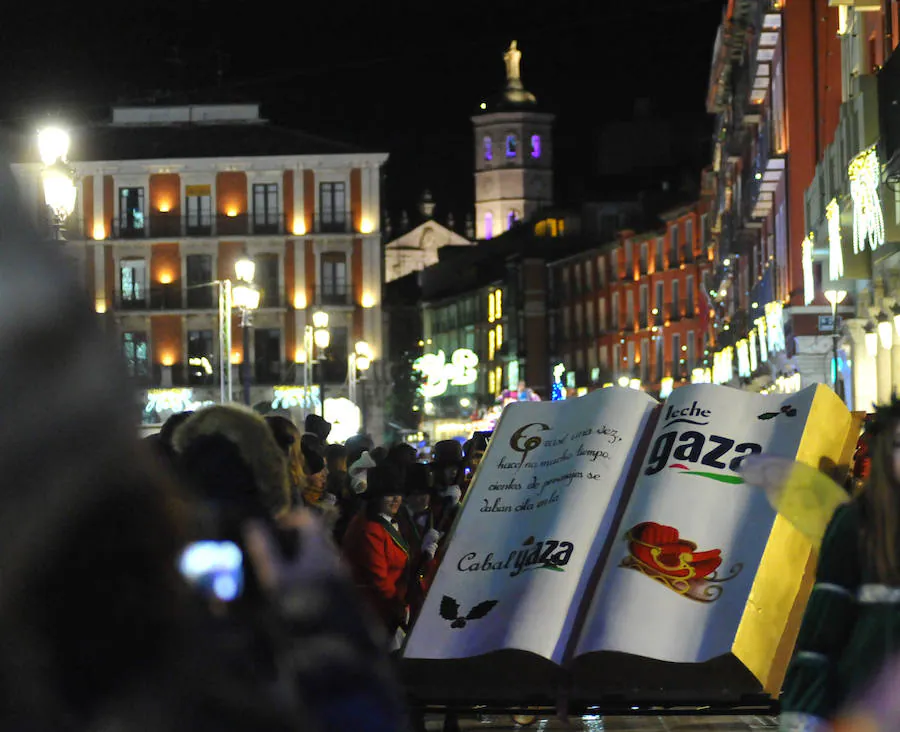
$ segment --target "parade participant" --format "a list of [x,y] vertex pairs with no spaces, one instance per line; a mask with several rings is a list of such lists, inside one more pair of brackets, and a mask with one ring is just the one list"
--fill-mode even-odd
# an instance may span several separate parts
[[503,405],[513,402],[520,401],[541,401],[540,397],[530,388],[526,386],[525,380],[519,380],[517,390],[505,389],[496,400]]
[[868,686],[884,663],[900,646],[900,468],[900,402],[895,398],[891,404],[878,408],[867,430],[871,460],[868,478],[858,494],[835,512],[823,539],[816,580],[800,630],[796,651],[786,677],[782,699],[781,730],[825,730],[838,710]]
[[396,469],[387,464],[368,469],[365,510],[354,517],[350,523],[343,541],[343,549],[357,584],[377,614],[389,636],[393,637],[398,629],[405,627],[410,619],[406,597],[408,569],[410,552],[408,544],[400,532],[396,516],[402,504],[402,489]]
[[434,527],[434,515],[430,508],[431,492],[431,474],[426,465],[414,464],[407,468],[404,481],[404,502],[397,516],[400,531],[410,548],[410,578],[407,598],[410,605],[411,620],[414,621],[421,607],[436,570],[435,555],[441,535]]
[[477,433],[464,444],[464,466],[463,471],[464,477],[463,494],[467,491],[476,471],[487,448],[488,438],[483,434]]
[[433,475],[434,489],[433,493],[434,497],[432,504],[435,516],[435,524],[439,531],[446,532],[453,520],[457,507],[463,496],[463,454],[461,444],[454,440],[444,440],[436,443],[433,450],[431,467]]
[[364,452],[349,466],[347,476],[348,480],[344,483],[342,492],[338,499],[338,505],[340,514],[333,532],[336,543],[340,545],[351,521],[362,509],[364,502],[362,497],[367,488],[367,475],[369,469],[375,467],[375,462],[371,458],[368,452]]

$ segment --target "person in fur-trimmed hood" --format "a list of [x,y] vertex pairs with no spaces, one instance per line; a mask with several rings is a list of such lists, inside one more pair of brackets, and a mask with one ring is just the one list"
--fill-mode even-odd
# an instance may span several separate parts
[[250,409],[236,405],[216,405],[198,411],[176,429],[173,439],[173,445],[180,458],[187,477],[203,497],[219,504],[226,504],[250,515],[258,515],[261,507],[273,519],[290,511],[291,499],[287,460],[264,418]]

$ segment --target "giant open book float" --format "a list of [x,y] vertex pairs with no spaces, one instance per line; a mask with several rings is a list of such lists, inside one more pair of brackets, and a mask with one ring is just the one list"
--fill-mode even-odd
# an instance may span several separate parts
[[568,703],[587,706],[615,697],[637,704],[701,701],[721,707],[778,694],[813,578],[815,550],[808,539],[773,510],[762,491],[744,481],[739,468],[747,457],[767,453],[816,467],[848,464],[855,437],[854,418],[832,391],[820,384],[791,395],[761,395],[710,384],[679,387],[663,405],[640,391],[610,387],[570,401],[510,404],[502,415],[446,543],[438,573],[403,650],[400,667],[412,698],[425,703],[509,705]]

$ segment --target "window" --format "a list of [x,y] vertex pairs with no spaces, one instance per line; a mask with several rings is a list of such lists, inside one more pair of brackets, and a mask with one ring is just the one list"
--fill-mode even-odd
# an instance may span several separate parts
[[540,158],[541,152],[541,140],[540,135],[535,134],[531,136],[531,157],[535,159]]
[[687,367],[688,371],[692,370],[696,364],[696,340],[694,331],[688,331],[687,350]]
[[665,375],[664,339],[660,334],[655,337],[655,382],[659,383]]
[[589,259],[583,262],[585,292],[589,293],[593,291],[593,261]]
[[507,216],[507,230],[510,230],[514,225],[521,218],[517,210],[509,209]]
[[124,237],[145,236],[145,211],[144,190],[141,186],[136,188],[119,188],[119,236]]
[[608,330],[606,301],[603,297],[598,300],[598,317],[599,329],[601,333]]
[[664,256],[664,237],[661,236],[656,239],[656,249],[655,253],[656,257],[656,271],[659,272],[664,271],[665,267]]
[[599,350],[599,364],[601,368],[609,369],[609,353],[608,346],[601,346]]
[[575,317],[575,333],[574,331],[575,338],[580,340],[584,337],[583,322],[583,312],[581,304],[576,305],[574,313]]
[[186,256],[186,288],[187,304],[189,308],[213,308],[214,287],[212,285],[213,278],[212,269],[212,256],[205,254],[196,254]]
[[496,351],[496,335],[493,329],[488,332],[488,361],[492,361],[495,359]]
[[627,347],[627,360],[626,369],[630,376],[634,373],[636,363],[636,359],[635,355],[636,349],[634,340],[629,340],[626,345]]
[[120,279],[121,307],[126,308],[142,308],[146,306],[146,286],[147,272],[145,259],[125,259],[120,262],[119,270]]
[[593,338],[595,333],[595,325],[593,301],[588,301],[585,305],[585,314],[586,334],[589,338]]
[[598,280],[598,285],[600,289],[605,289],[607,285],[606,261],[604,257],[600,256],[597,258]]
[[695,312],[694,289],[694,275],[688,275],[686,279],[686,311],[687,317],[693,317]]
[[349,220],[346,209],[346,186],[344,182],[322,182],[319,187],[320,230],[324,232],[345,232]]
[[644,241],[640,243],[639,265],[641,274],[647,274],[648,270],[649,250],[649,242]]
[[688,218],[685,222],[685,253],[688,261],[692,261],[695,248],[695,244],[693,234],[693,220]]
[[320,303],[325,304],[347,304],[348,294],[346,254],[338,252],[328,252],[321,255],[321,284]]
[[621,327],[619,307],[619,292],[612,293],[611,308],[612,329],[618,331]]
[[640,304],[640,326],[642,329],[649,328],[649,289],[647,285],[641,285],[640,290]]
[[779,60],[773,71],[772,81],[770,127],[770,137],[775,151],[780,154],[786,151],[786,140],[785,119],[784,98],[785,88],[782,62]]
[[625,241],[625,270],[624,277],[632,280],[634,272],[633,247],[631,241]]
[[209,185],[186,186],[185,210],[186,214],[186,226],[188,235],[209,234],[211,230],[212,215],[211,192]]
[[670,227],[670,244],[669,267],[672,268],[678,265],[679,261],[678,259],[679,255],[679,233],[677,225]]
[[492,161],[493,155],[492,138],[489,136],[485,136],[483,139],[483,156],[485,161]]
[[506,150],[505,150],[507,158],[515,158],[517,154],[517,139],[515,135],[509,134],[506,138]]
[[491,212],[486,212],[484,218],[484,238],[487,240],[491,239],[493,235],[493,217]]
[[273,183],[253,184],[253,219],[254,229],[257,233],[266,232],[277,232],[279,223],[278,185]]
[[143,332],[130,331],[123,333],[122,339],[123,351],[128,376],[136,378],[145,378],[149,376],[149,356],[147,334]]
[[581,263],[575,263],[572,268],[573,274],[574,292],[577,296],[582,294],[582,268]]
[[655,318],[655,325],[659,326],[663,325],[664,319],[664,282],[657,282],[655,286],[655,303],[654,307],[656,311]]
[[680,318],[680,282],[676,280],[672,282],[672,300],[670,314],[670,319],[675,320]]
[[701,253],[705,255],[707,246],[707,238],[708,234],[707,229],[708,215],[705,213],[700,216],[700,237]]
[[681,335],[678,333],[672,333],[672,377],[679,377],[683,372],[680,363],[682,357],[681,352]]
[[213,330],[188,331],[187,343],[188,367],[188,380],[191,385],[213,384],[215,380],[215,370],[213,366],[215,360]]
[[565,340],[569,340],[571,337],[571,309],[566,307],[563,313],[563,336]]
[[[275,253],[257,254],[254,259],[256,265],[255,282],[260,287],[261,293],[260,307],[278,307],[280,298],[279,267],[279,256]],[[325,278],[323,268],[323,284]]]
[[614,344],[612,353],[613,357],[613,361],[611,365],[611,369],[614,375],[617,376],[622,372],[623,368],[621,349],[621,344]]
[[254,369],[256,381],[263,384],[272,384],[281,382],[281,330],[276,328],[253,328],[254,342]]
[[634,330],[635,324],[634,299],[632,291],[630,288],[626,293],[626,324],[625,326],[626,330]]

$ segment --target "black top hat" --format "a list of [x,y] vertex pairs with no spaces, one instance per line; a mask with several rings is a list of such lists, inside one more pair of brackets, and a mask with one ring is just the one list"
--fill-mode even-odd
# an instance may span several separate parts
[[458,465],[463,462],[463,453],[461,444],[455,440],[444,440],[436,443],[433,449],[432,456],[432,462],[436,465],[445,466]]
[[428,466],[420,463],[415,463],[408,466],[405,471],[403,488],[405,496],[426,493],[430,493],[432,488],[433,475]]
[[332,428],[332,424],[328,422],[322,417],[316,414],[310,414],[306,416],[304,426],[306,432],[314,434],[320,438],[323,443],[326,442]]
[[403,495],[402,477],[397,468],[389,464],[382,464],[368,470],[367,475],[367,489],[364,495],[365,499],[378,499],[389,496]]

